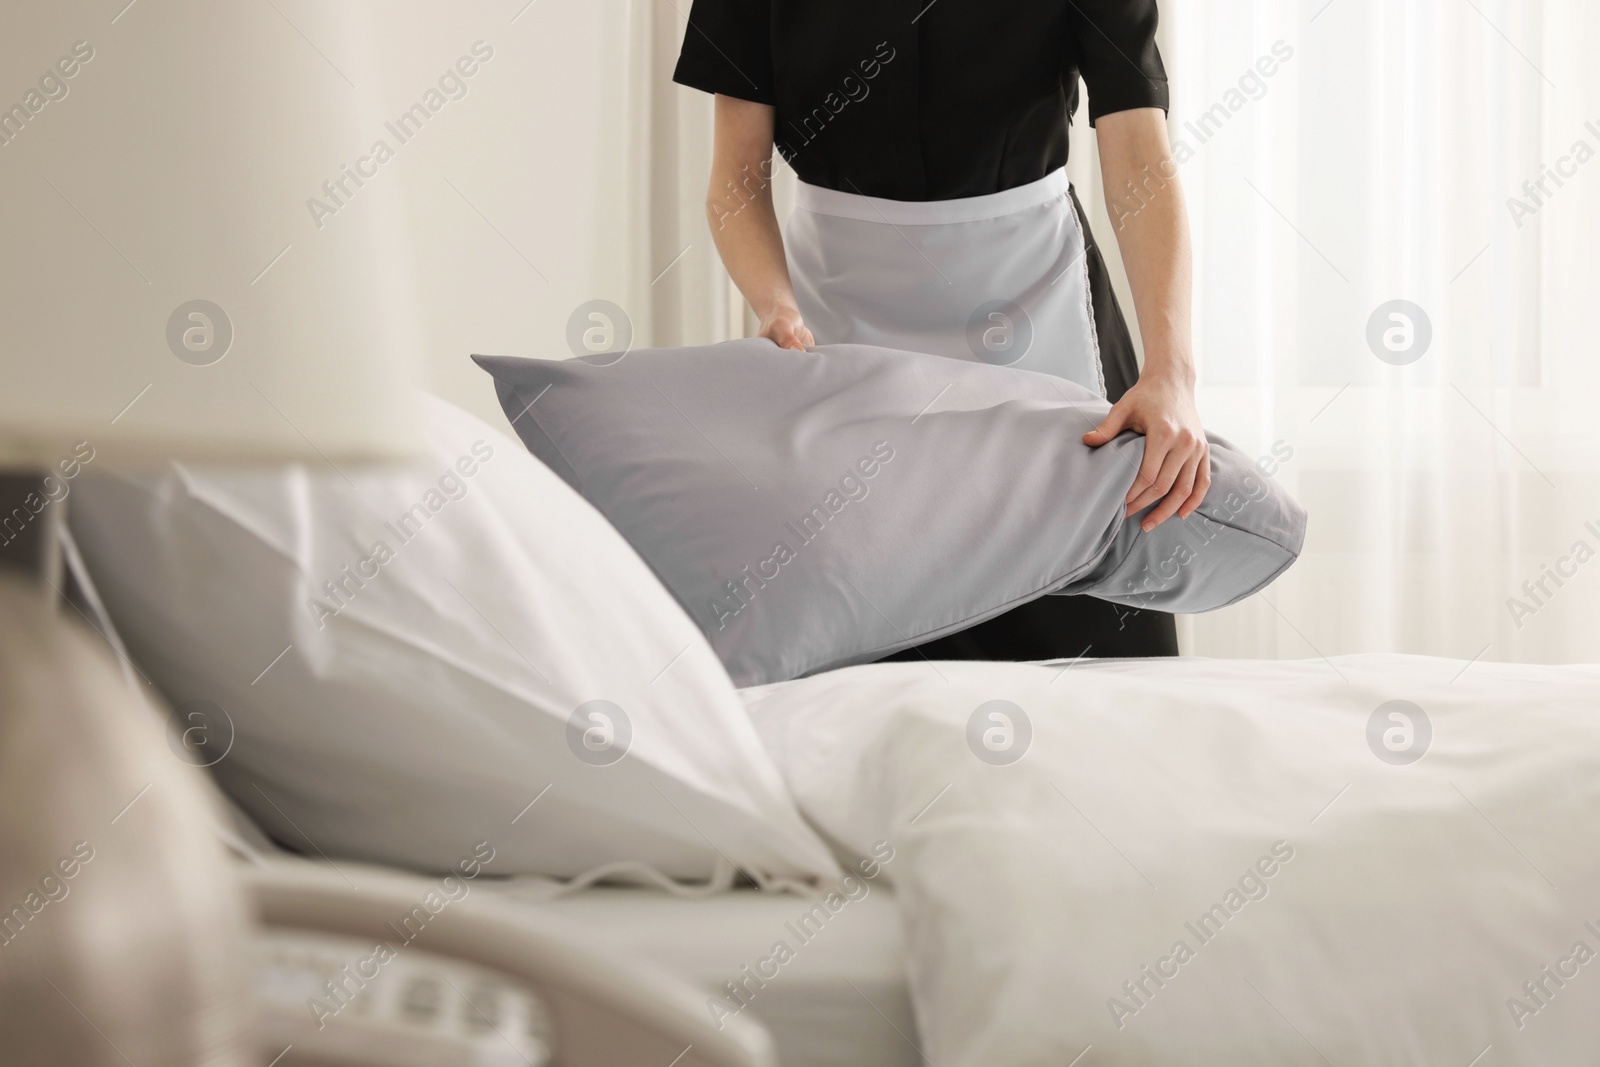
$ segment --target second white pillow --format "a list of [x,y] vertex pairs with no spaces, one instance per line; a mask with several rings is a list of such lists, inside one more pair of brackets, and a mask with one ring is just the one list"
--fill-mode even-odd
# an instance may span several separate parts
[[838,871],[827,848],[801,820],[708,642],[631,548],[601,515],[516,442],[463,411],[435,398],[428,406],[430,458],[415,467],[165,467],[147,475],[92,475],[75,487],[72,526],[94,579],[134,658],[177,708],[176,754],[212,765],[227,790],[280,841],[301,851],[443,871],[490,845],[487,873],[575,876],[602,864],[635,860],[677,878],[705,878],[726,861],[762,877],[830,877]]

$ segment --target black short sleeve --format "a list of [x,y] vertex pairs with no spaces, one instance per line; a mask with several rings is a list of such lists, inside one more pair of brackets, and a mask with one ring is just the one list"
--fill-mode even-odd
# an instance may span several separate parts
[[1136,108],[1155,107],[1168,110],[1169,98],[1165,69],[1155,40],[1158,21],[1157,0],[1074,0],[1076,42],[1073,50],[1088,91],[1090,124],[1103,115]]
[[673,81],[709,93],[721,94],[770,105],[776,104],[771,47],[771,0],[694,0]]

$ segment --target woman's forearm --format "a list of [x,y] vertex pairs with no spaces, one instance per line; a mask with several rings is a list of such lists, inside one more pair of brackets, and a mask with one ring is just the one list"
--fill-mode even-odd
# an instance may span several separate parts
[[773,107],[718,94],[715,105],[715,145],[707,203],[707,220],[716,246],[727,271],[760,320],[760,334],[784,347],[803,348],[814,340],[802,322],[787,267],[782,238],[772,201]]
[[1103,115],[1096,124],[1106,199],[1133,294],[1146,359],[1135,384],[1117,401],[1104,421],[1083,440],[1092,446],[1105,444],[1126,428],[1146,435],[1144,457],[1125,501],[1128,516],[1150,507],[1141,527],[1148,532],[1175,515],[1185,520],[1199,507],[1210,487],[1209,445],[1196,407],[1191,325],[1191,250],[1186,212],[1161,110],[1148,108]]
[[1132,292],[1146,360],[1140,376],[1170,379],[1192,387],[1195,379],[1191,319],[1192,264],[1189,226],[1184,200],[1166,131],[1163,113],[1157,109],[1139,109],[1102,116],[1096,124],[1105,196]]
[[714,171],[707,201],[707,218],[714,242],[730,276],[758,315],[763,317],[778,307],[794,307],[795,299],[785,260],[782,239],[771,196],[770,180],[763,175]]

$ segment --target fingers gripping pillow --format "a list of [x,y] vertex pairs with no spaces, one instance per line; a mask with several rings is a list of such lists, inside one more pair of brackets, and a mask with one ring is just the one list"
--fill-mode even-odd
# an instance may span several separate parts
[[1136,607],[1191,613],[1220,608],[1263,588],[1294,561],[1303,542],[1305,511],[1226,440],[1210,435],[1212,488],[1197,512],[1144,534],[1122,505],[1143,458],[1144,438],[1130,432],[1095,450],[1080,442],[1110,408],[1106,401],[1068,381],[1039,373],[861,345],[828,345],[797,353],[759,338],[714,345],[557,361],[475,356],[495,379],[503,408],[527,446],[613,522],[700,625],[738,685],[763,684],[871,659],[964,628],[1043,594],[1081,593]]

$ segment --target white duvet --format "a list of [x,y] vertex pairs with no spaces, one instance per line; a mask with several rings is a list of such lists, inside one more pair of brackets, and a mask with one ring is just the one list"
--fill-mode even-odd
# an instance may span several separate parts
[[840,846],[865,855],[884,840],[896,851],[883,873],[894,882],[906,925],[919,1051],[933,1067],[1133,1064],[1539,1066],[1600,1063],[1600,667],[1517,666],[1398,656],[1356,656],[1327,661],[1158,661],[1045,664],[912,663],[863,666],[745,691],[746,702],[806,815]]

